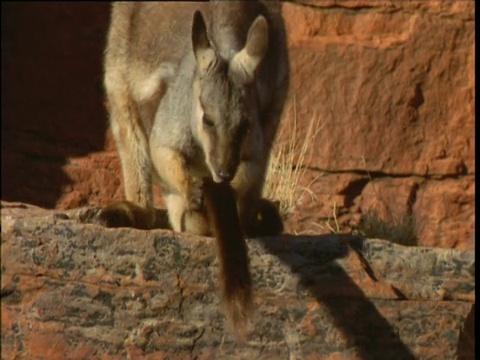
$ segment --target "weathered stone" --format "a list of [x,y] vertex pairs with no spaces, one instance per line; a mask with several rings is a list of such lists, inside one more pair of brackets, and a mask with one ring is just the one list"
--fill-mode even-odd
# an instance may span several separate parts
[[286,3],[284,10],[290,42],[292,74],[292,92],[296,100],[296,113],[299,123],[308,122],[314,116],[320,116],[322,127],[311,150],[322,149],[312,160],[312,165],[328,171],[354,169],[388,173],[392,175],[416,174],[434,176],[474,174],[474,95],[474,27],[473,2],[464,2],[460,5],[450,3],[422,6],[420,11],[417,4],[392,1],[366,7],[362,5],[347,7],[326,5],[321,1],[307,7]]
[[354,359],[473,358],[474,275],[475,257],[473,251],[400,246],[388,242],[348,236],[283,237],[248,240],[255,294],[255,318],[253,331],[245,344],[237,344],[225,330],[217,286],[218,265],[213,239],[179,234],[164,230],[105,229],[97,225],[81,223],[77,217],[89,209],[56,212],[23,205],[2,202],[2,358],[95,359],[157,359],[212,358],[231,359],[260,357],[264,359]]
[[[284,5],[292,69],[290,106],[287,110],[284,123],[296,120],[300,138],[304,138],[310,122],[318,118],[320,128],[310,148],[312,154],[309,166],[312,172],[322,176],[321,186],[311,185],[312,192],[316,195],[318,213],[306,212],[305,218],[316,224],[325,224],[335,205],[341,229],[346,231],[360,219],[360,214],[372,208],[382,213],[389,211],[391,216],[397,216],[408,207],[413,207],[419,225],[418,236],[421,245],[474,249],[474,90],[474,1],[453,2],[343,1],[294,1]],[[337,182],[337,178],[350,179],[355,199],[341,198]],[[295,223],[288,229],[318,231],[326,227]],[[357,179],[362,172],[366,181]],[[367,186],[370,177],[374,181]]]

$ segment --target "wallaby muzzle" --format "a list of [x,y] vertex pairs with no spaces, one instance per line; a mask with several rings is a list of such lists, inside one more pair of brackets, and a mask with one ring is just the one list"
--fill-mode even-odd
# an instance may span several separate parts
[[210,161],[212,177],[215,182],[219,183],[232,181],[238,169],[240,162],[240,155],[241,145],[232,140],[230,136],[226,136],[222,139],[219,139],[217,146],[212,147],[210,154]]

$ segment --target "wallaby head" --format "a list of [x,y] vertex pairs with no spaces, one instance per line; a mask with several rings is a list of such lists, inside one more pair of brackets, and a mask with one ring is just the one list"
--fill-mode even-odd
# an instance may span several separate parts
[[196,64],[196,72],[194,80],[194,108],[192,116],[192,129],[204,152],[206,164],[215,182],[231,181],[235,175],[240,162],[243,143],[255,122],[258,122],[258,110],[256,101],[254,84],[256,71],[265,55],[268,45],[268,26],[264,17],[260,15],[253,22],[248,31],[245,46],[230,59],[225,59],[221,57],[212,44],[208,36],[204,18],[198,10],[194,16],[192,28],[192,43]]

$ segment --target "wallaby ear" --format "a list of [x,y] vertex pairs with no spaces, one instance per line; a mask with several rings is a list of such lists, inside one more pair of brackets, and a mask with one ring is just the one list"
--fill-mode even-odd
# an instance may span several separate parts
[[213,49],[210,44],[207,34],[206,25],[203,17],[200,11],[196,10],[194,14],[193,22],[192,27],[192,45],[195,58],[199,69],[204,72],[209,66],[215,58],[215,54]]
[[229,70],[232,76],[243,84],[251,83],[254,80],[255,72],[264,57],[268,47],[268,25],[264,16],[259,15],[254,21],[250,27],[247,36],[245,47],[233,57],[230,63]]

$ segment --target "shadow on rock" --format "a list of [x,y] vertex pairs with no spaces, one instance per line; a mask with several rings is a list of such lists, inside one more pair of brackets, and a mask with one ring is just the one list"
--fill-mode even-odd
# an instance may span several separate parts
[[[283,262],[289,266],[292,272],[300,276],[300,284],[308,290],[316,299],[321,306],[325,306],[331,314],[334,324],[345,336],[348,340],[348,347],[354,347],[360,359],[416,359],[409,348],[403,343],[398,334],[388,321],[380,313],[372,302],[340,266],[336,265],[334,261],[346,257],[352,249],[361,246],[362,238],[346,235],[339,235],[335,237],[327,236],[287,236],[259,239],[267,251],[276,256]],[[328,289],[332,284],[326,284],[322,287],[322,279],[315,276],[326,272],[317,269],[329,266],[328,273],[333,274],[336,282],[335,289]],[[298,264],[299,258],[308,259],[308,263]],[[300,258],[297,254],[304,254]],[[340,237],[342,241],[337,241]]]

